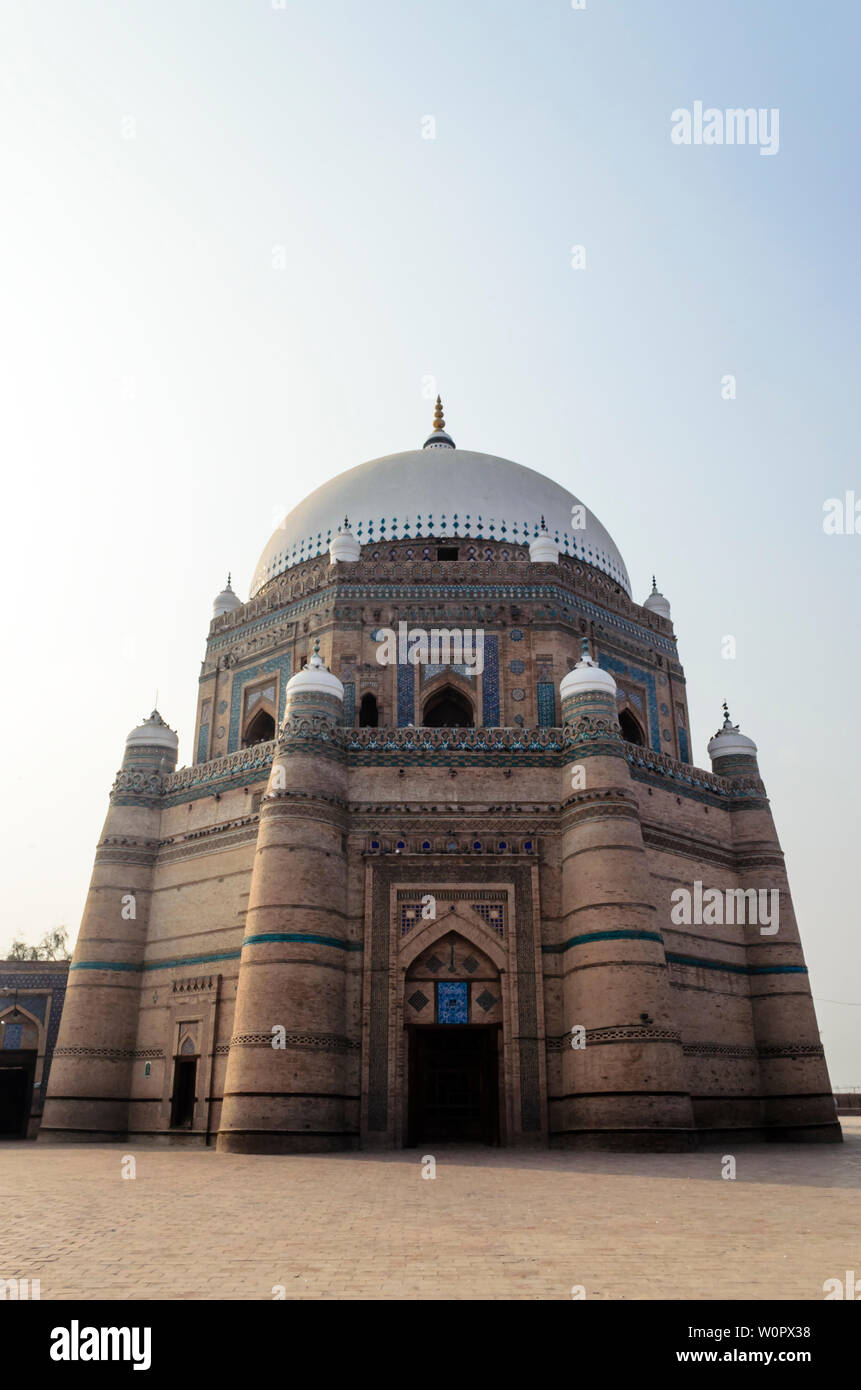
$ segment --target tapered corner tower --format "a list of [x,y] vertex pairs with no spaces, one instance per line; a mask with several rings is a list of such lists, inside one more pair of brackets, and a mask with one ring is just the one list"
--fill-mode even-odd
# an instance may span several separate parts
[[733,724],[724,704],[724,723],[707,745],[714,772],[726,779],[735,791],[731,824],[738,888],[750,910],[744,912],[743,930],[750,982],[750,1000],[759,1071],[759,1120],[769,1141],[841,1142],[842,1134],[819,1031],[783,854],[758,766],[756,744]]
[[591,660],[585,639],[582,658],[560,685],[568,758],[563,771],[562,846],[562,943],[565,1023],[572,1041],[563,1054],[563,1089],[551,1113],[551,1142],[566,1147],[689,1149],[697,1145],[680,1035],[674,1019],[664,946],[648,887],[650,879],[637,800],[633,792],[618,720],[615,679]]
[[127,1135],[132,1066],[140,1009],[140,975],[148,933],[154,865],[158,847],[162,779],[176,767],[178,740],[156,710],[129,735],[96,854],[94,869],[71,967],[40,1134],[41,1140],[120,1140]]
[[359,1099],[345,1096],[345,962],[350,946],[346,933],[346,754],[333,735],[343,718],[343,684],[325,667],[317,648],[305,667],[287,683],[285,716],[277,741],[269,780],[261,810],[217,1148],[225,1152],[280,1152],[340,1149],[357,1144]]

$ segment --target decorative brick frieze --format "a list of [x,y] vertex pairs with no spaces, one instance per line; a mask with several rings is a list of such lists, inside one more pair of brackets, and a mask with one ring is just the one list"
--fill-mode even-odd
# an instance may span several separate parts
[[204,975],[206,976],[189,977],[173,980],[172,993],[197,993],[211,991],[218,987],[219,976],[215,975]]
[[[359,1051],[361,1045],[358,1039],[351,1039],[344,1036],[329,1034],[315,1034],[307,1032],[289,1032],[284,1035],[283,1042],[288,1049],[332,1052],[344,1054]],[[275,1035],[271,1033],[233,1035],[228,1048],[272,1048]],[[279,1049],[282,1039],[278,1034]]]
[[158,1048],[140,1049],[128,1049],[93,1047],[80,1045],[55,1048],[54,1058],[83,1058],[115,1061],[154,1060],[163,1058],[165,1054],[163,1050]]
[[[585,1029],[585,1046],[600,1044],[605,1045],[620,1043],[641,1043],[664,1042],[676,1044],[681,1043],[681,1035],[678,1029],[668,1027],[646,1026],[639,1024],[632,1024],[590,1029]],[[553,1052],[563,1052],[571,1046],[573,1036],[569,1033],[556,1036],[548,1036],[546,1042],[547,1050]]]

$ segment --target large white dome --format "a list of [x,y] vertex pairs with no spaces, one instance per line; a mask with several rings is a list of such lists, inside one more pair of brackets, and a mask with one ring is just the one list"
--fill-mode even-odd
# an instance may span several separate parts
[[424,537],[471,538],[527,544],[537,533],[543,515],[549,535],[557,542],[561,552],[579,558],[607,574],[630,596],[631,588],[624,562],[609,534],[593,514],[585,508],[585,527],[577,530],[572,524],[572,508],[583,505],[565,488],[532,469],[503,458],[451,447],[438,445],[377,458],[346,471],[315,490],[289,514],[270,539],[259,560],[251,586],[251,597],[267,582],[303,560],[327,554],[330,541],[346,517],[357,540],[363,545]]

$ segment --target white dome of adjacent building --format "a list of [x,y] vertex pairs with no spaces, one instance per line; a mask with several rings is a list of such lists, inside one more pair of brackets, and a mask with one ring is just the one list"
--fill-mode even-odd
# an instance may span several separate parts
[[[567,489],[537,471],[502,457],[457,448],[443,428],[435,426],[424,447],[375,459],[344,472],[319,487],[289,513],[263,550],[250,587],[252,597],[270,580],[303,561],[327,555],[346,513],[350,519],[350,529],[359,545],[384,545],[394,540],[469,539],[527,545],[539,535],[540,517],[546,518],[547,538],[557,549],[602,571],[630,596],[631,590],[626,567],[614,541],[594,515]],[[575,508],[582,508],[585,524],[581,529],[571,524]]]

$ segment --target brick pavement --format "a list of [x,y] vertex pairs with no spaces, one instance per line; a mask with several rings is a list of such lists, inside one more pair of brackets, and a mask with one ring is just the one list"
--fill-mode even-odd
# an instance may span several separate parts
[[[861,1118],[844,1120],[844,1145],[738,1147],[736,1181],[721,1179],[721,1153],[639,1155],[438,1148],[435,1180],[421,1178],[421,1152],[287,1157],[218,1155],[211,1150],[162,1149],[141,1142],[123,1147],[10,1143],[0,1146],[0,1198],[3,1210],[0,1277],[40,1278],[42,1299],[271,1299],[278,1284],[290,1299],[568,1299],[575,1283],[592,1299],[822,1298],[823,1280],[861,1269]],[[125,1154],[136,1156],[136,1178],[121,1178]]]

